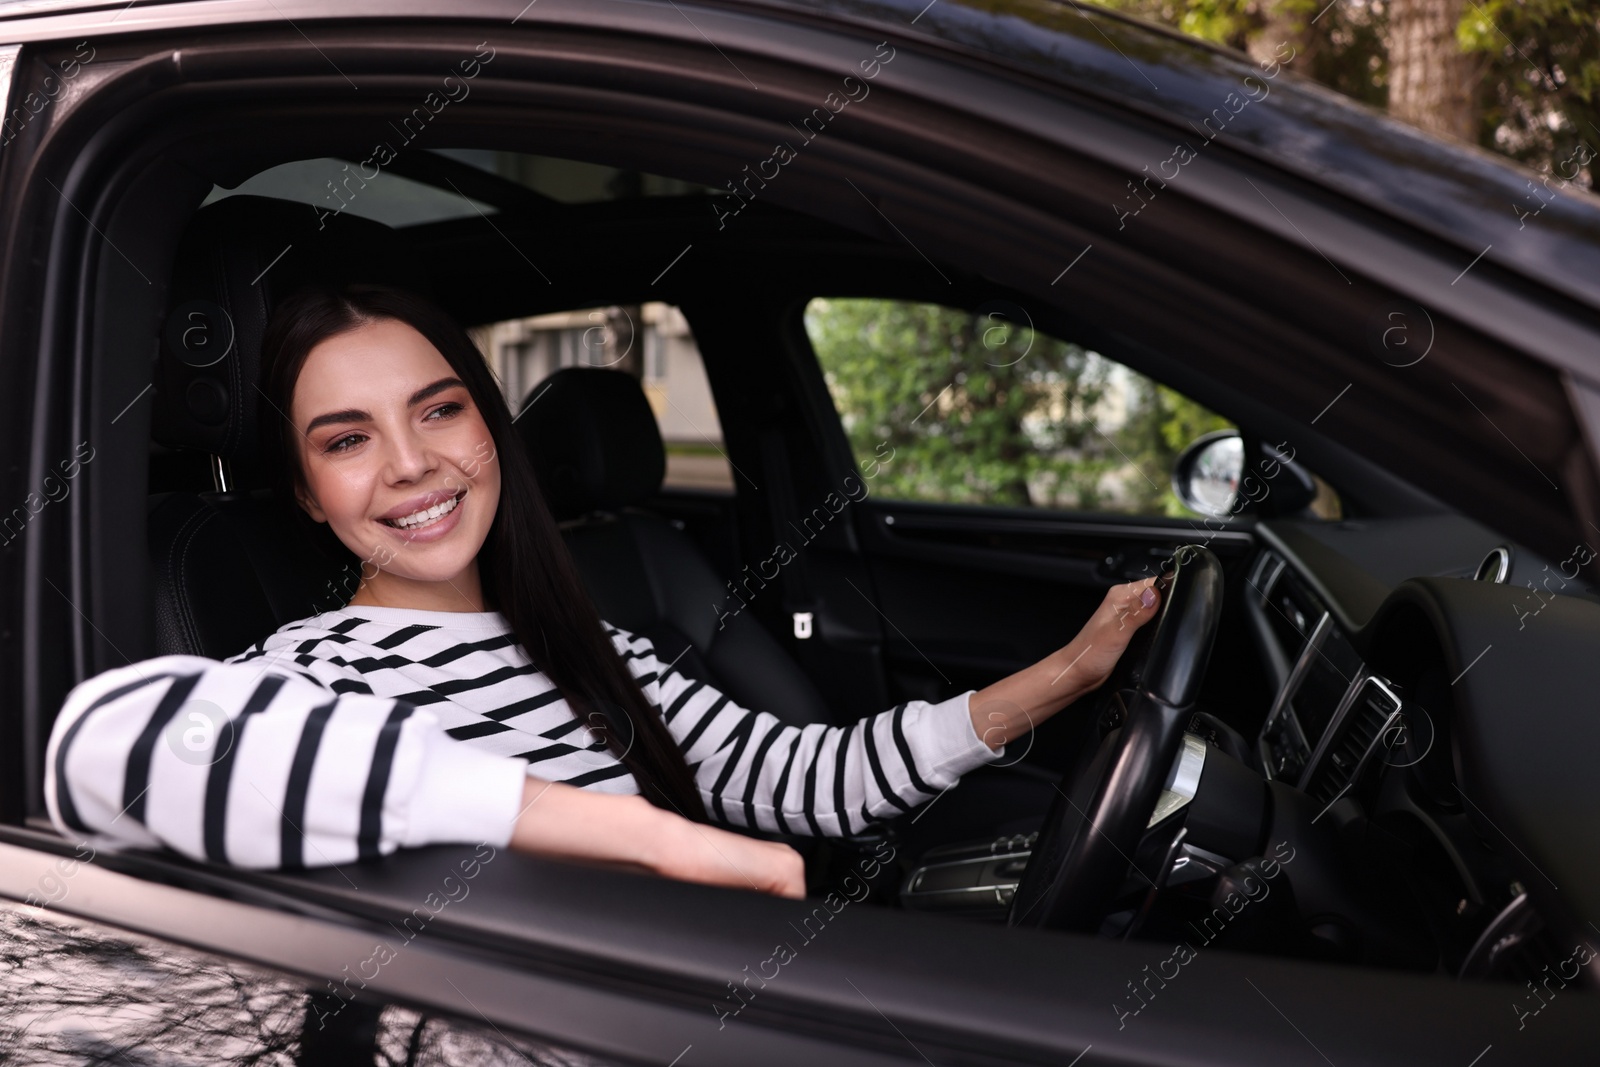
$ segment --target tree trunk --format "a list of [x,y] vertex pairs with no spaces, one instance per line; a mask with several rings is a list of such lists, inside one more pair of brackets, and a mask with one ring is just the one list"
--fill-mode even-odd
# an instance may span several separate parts
[[1476,141],[1472,94],[1473,65],[1456,42],[1455,31],[1465,7],[1465,0],[1391,0],[1389,15],[1388,60],[1389,111],[1394,116],[1434,134],[1471,142]]

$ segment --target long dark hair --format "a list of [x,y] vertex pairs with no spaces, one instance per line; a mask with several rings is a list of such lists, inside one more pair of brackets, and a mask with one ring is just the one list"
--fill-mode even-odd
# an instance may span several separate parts
[[263,386],[258,402],[262,458],[270,473],[274,495],[295,517],[294,522],[323,553],[330,552],[348,568],[360,568],[355,555],[295,503],[306,485],[295,435],[286,431],[294,386],[310,351],[323,340],[380,320],[395,320],[413,327],[441,353],[468,390],[491,435],[500,467],[500,497],[495,517],[477,558],[487,608],[503,614],[529,660],[555,684],[576,714],[631,771],[640,789],[651,802],[700,822],[707,818],[696,784],[680,750],[609,639],[542,493],[531,461],[514,429],[512,415],[486,360],[460,325],[443,308],[412,292],[387,286],[359,283],[336,288],[320,285],[299,289],[278,304],[265,331],[262,350]]

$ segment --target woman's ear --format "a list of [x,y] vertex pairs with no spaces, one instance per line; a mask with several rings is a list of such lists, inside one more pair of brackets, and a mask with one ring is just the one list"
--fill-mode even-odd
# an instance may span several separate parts
[[300,505],[315,522],[322,523],[327,523],[326,515],[307,490],[297,490],[297,499]]

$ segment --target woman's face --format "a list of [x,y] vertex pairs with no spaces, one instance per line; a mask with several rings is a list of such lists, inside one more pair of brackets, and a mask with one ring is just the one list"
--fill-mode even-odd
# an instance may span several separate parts
[[[314,520],[328,523],[341,542],[360,558],[363,583],[351,603],[447,611],[484,611],[476,557],[495,516],[501,487],[494,441],[468,390],[440,352],[414,328],[397,320],[380,320],[324,340],[310,351],[294,387],[290,415],[296,429],[306,487],[299,501]],[[454,501],[452,510],[437,517],[415,514]]]

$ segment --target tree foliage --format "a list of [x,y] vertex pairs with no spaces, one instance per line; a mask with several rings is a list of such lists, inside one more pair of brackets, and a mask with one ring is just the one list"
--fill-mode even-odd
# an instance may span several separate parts
[[[1600,151],[1600,5],[1565,0],[1479,0],[1468,4],[1456,34],[1462,50],[1482,57],[1486,68],[1480,83],[1480,142],[1547,173],[1591,187],[1592,169],[1566,163]],[[1580,173],[1577,179],[1568,178],[1573,169]]]
[[[1582,161],[1600,152],[1600,4],[1578,0],[1461,0],[1455,47],[1476,60],[1472,106],[1477,144],[1586,189],[1592,186],[1592,168]],[[1099,0],[1104,5],[1241,51],[1269,53],[1276,43],[1288,39],[1298,50],[1291,69],[1380,109],[1388,105],[1390,16],[1397,0],[1145,0]]]
[[[873,490],[905,499],[1186,515],[1168,486],[1175,455],[1196,436],[1229,423],[1192,402],[1080,346],[1034,332],[1021,316],[883,300],[813,300],[806,322],[856,455],[873,474]],[[1390,77],[1440,69],[1471,70],[1470,123],[1434,124],[1440,129],[1472,129],[1477,141],[1563,183],[1588,188],[1600,157],[1600,3],[1581,0],[1463,0],[1442,12],[1444,29],[1458,18],[1453,41],[1446,32],[1427,35],[1420,60],[1449,63],[1417,66],[1418,57],[1391,59],[1395,26],[1416,15],[1418,0],[1098,0],[1106,6],[1263,58],[1287,43],[1295,47],[1292,69],[1374,107],[1388,106]],[[1424,103],[1416,119],[1427,124],[1432,105]],[[1445,101],[1459,110],[1463,89]]]
[[806,324],[857,459],[871,475],[872,490],[893,498],[1013,506],[1040,506],[1150,514],[1190,515],[1171,492],[1169,475],[1174,456],[1196,435],[1229,424],[1218,416],[1082,346],[1047,336],[1023,324],[1020,309],[961,311],[936,305],[862,299],[817,299],[807,309]]

